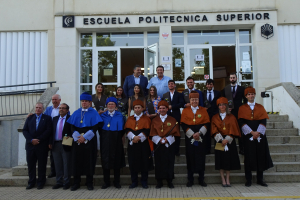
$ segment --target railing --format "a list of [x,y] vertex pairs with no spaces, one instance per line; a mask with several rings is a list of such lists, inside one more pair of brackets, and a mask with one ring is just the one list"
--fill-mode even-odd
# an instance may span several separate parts
[[[29,113],[35,105],[35,104],[39,99],[46,89],[49,83],[51,88],[53,84],[57,82],[55,81],[51,81],[53,82],[48,82],[34,83],[17,85],[1,86],[0,87],[0,117],[8,116],[25,115]],[[12,91],[4,91],[11,88],[15,89],[16,88],[21,88],[19,87],[25,88],[25,87],[29,89],[16,90]],[[43,85],[46,85],[46,88],[38,89],[33,89],[37,84],[40,88],[42,84]]]

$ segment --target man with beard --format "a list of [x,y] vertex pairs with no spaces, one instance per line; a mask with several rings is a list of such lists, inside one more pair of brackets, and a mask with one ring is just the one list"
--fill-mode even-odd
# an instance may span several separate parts
[[120,169],[125,166],[125,158],[123,145],[122,138],[124,134],[123,128],[124,126],[124,119],[122,113],[116,110],[117,105],[118,105],[116,97],[109,97],[106,101],[106,105],[108,110],[100,115],[103,120],[103,124],[102,129],[99,134],[100,136],[100,145],[101,161],[103,172],[104,180],[104,184],[101,189],[105,189],[110,187],[110,170],[113,169],[114,171],[114,181],[113,181],[115,188],[121,188],[120,181]]
[[186,155],[187,166],[188,172],[188,181],[186,185],[187,187],[191,187],[194,183],[194,176],[193,178],[194,173],[200,174],[198,179],[199,183],[202,187],[206,187],[208,185],[204,182],[205,160],[206,155],[205,153],[206,139],[205,135],[207,134],[211,135],[207,131],[210,121],[209,116],[205,108],[198,106],[199,102],[199,95],[196,91],[192,91],[189,95],[191,106],[184,109],[182,113],[181,120],[182,129],[185,133]]
[[86,174],[86,183],[88,190],[93,190],[93,177],[95,170],[97,151],[97,141],[96,132],[98,128],[99,124],[102,120],[97,111],[90,107],[92,99],[92,97],[89,93],[85,92],[80,95],[81,107],[83,107],[75,111],[67,121],[71,126],[71,130],[74,141],[72,147],[72,163],[71,167],[74,178],[74,184],[71,188],[71,191],[74,191],[80,188],[81,176]]
[[195,82],[194,83],[194,78],[190,77],[189,76],[186,80],[186,83],[188,87],[188,89],[186,89],[182,92],[184,100],[184,107],[188,107],[191,106],[191,105],[189,98],[189,94],[192,92],[190,91],[195,91],[199,93],[199,106],[204,107],[204,100],[203,93],[201,91],[194,88]]
[[150,118],[144,115],[143,116],[144,102],[138,99],[133,102],[134,116],[130,116],[127,121],[124,128],[128,138],[128,159],[131,176],[132,183],[129,187],[130,189],[134,188],[138,186],[138,173],[141,172],[141,183],[143,188],[146,189],[148,188],[148,171],[153,170],[153,160],[151,154],[150,145],[149,147],[148,137],[150,132],[150,128],[151,122]]
[[158,107],[160,115],[158,115],[153,119],[151,123],[150,136],[154,144],[155,173],[155,177],[157,181],[156,189],[160,189],[163,185],[163,179],[167,179],[168,187],[170,188],[174,188],[172,181],[174,178],[175,151],[175,145],[173,144],[175,141],[175,137],[180,137],[179,125],[177,124],[176,119],[172,117],[167,115],[169,105],[165,100],[161,100],[158,104]]
[[244,135],[245,154],[244,158],[245,174],[246,180],[245,186],[250,187],[252,183],[252,171],[257,171],[257,184],[267,187],[268,186],[263,180],[263,171],[264,171],[274,166],[270,155],[267,138],[265,133],[267,120],[269,118],[264,108],[261,104],[255,103],[255,99],[256,93],[254,88],[248,86],[245,90],[244,94],[248,101],[248,103],[241,106],[238,113],[239,123],[241,128]]
[[[230,82],[230,84],[226,86],[225,87],[221,92],[221,96],[226,97],[228,100],[229,110],[238,120],[238,114],[240,106],[246,103],[247,103],[247,98],[245,98],[244,93],[245,88],[243,86],[239,86],[237,83],[237,77],[236,73],[231,73],[229,78]],[[240,154],[244,154],[244,148],[242,136],[238,138],[239,144],[239,152]]]

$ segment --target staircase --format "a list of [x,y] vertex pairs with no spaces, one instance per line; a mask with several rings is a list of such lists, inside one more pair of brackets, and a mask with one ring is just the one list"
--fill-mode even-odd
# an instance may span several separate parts
[[[288,121],[288,115],[269,115],[270,119],[267,122],[267,129],[266,134],[268,139],[269,147],[274,166],[274,167],[264,172],[264,179],[267,183],[274,182],[300,182],[300,136],[298,136],[298,129],[293,128],[293,122]],[[12,173],[7,173],[0,176],[0,186],[26,186],[28,181],[27,170],[27,166],[17,166],[12,169]],[[187,172],[186,168],[184,134],[185,133],[181,132],[182,139],[181,140],[180,156],[175,159],[175,178],[172,182],[177,185],[185,185],[187,181]],[[214,161],[214,154],[213,139],[212,141],[212,153],[206,156],[206,161],[205,182],[209,184],[212,183],[221,183],[221,179],[218,170],[215,170]],[[240,154],[241,170],[231,171],[231,183],[245,183],[244,170],[244,157]],[[97,158],[96,172],[94,176],[94,184],[99,186],[103,184],[103,178],[100,158]],[[121,185],[127,185],[131,184],[130,174],[128,165],[121,170]],[[154,177],[154,170],[149,172],[149,176],[148,183],[152,185],[156,185],[156,181]],[[47,179],[46,185],[55,185],[55,178]],[[50,174],[50,166],[47,166],[47,174]],[[253,172],[253,182],[256,182],[256,176]],[[86,184],[83,176],[81,184]],[[111,175],[111,179],[113,179],[113,175]]]

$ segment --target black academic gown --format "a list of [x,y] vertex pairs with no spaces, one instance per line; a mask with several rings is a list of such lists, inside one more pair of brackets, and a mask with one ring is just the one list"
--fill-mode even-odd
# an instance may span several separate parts
[[[249,140],[252,136],[252,134],[248,134],[243,136],[244,144],[244,157],[245,171],[263,171],[273,167],[273,163],[270,155],[267,138],[266,135],[260,135],[261,139],[259,143],[258,140],[249,141],[251,140]],[[246,124],[254,131],[256,131],[260,123],[266,126],[266,119],[258,120],[248,120],[240,118],[239,120],[240,126]]]
[[123,167],[125,167],[125,158],[123,145],[122,140],[123,134],[124,136],[124,131],[110,131],[102,129],[100,133],[100,147],[101,157],[102,167],[105,169],[119,169]]
[[[201,134],[200,137],[202,138],[202,142],[198,142],[198,146],[194,146],[196,145],[190,143],[193,138],[193,137],[188,138],[185,134],[186,155],[186,159],[187,167],[188,170],[194,173],[198,173],[201,171],[205,171],[205,166],[206,150],[205,152],[206,144],[206,137]],[[181,123],[182,127],[183,130],[187,130],[189,127],[194,133],[199,132],[199,131],[202,126],[206,125],[207,128],[209,125],[209,123],[196,125],[187,125],[183,123]],[[209,135],[209,132],[205,133]]]
[[[73,142],[72,147],[72,166],[71,168],[73,177],[74,176],[89,175],[93,175],[95,171],[96,160],[97,156],[97,139],[96,134],[91,140],[86,143],[88,144],[82,144],[78,145],[77,142]],[[72,125],[72,132],[77,131],[80,133],[85,133],[90,130],[91,130],[95,133],[96,133],[98,126],[98,124],[94,125],[96,126],[79,128]]]
[[[130,141],[128,139],[128,149],[127,147],[128,153],[128,157],[129,167],[131,171],[136,172],[147,172],[154,169],[153,164],[153,159],[151,155],[151,152],[148,140],[147,139],[143,142],[139,142],[132,145],[130,145]],[[136,130],[126,129],[125,132],[131,131],[135,136],[138,136],[142,131],[146,136],[148,138],[150,131],[149,129],[143,129],[135,131]]]

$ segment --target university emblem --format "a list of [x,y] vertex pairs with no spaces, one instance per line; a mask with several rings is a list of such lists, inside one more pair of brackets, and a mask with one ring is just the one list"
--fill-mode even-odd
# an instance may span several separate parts
[[261,36],[267,39],[271,38],[273,35],[274,37],[273,26],[269,24],[264,24],[266,25],[261,26]]

